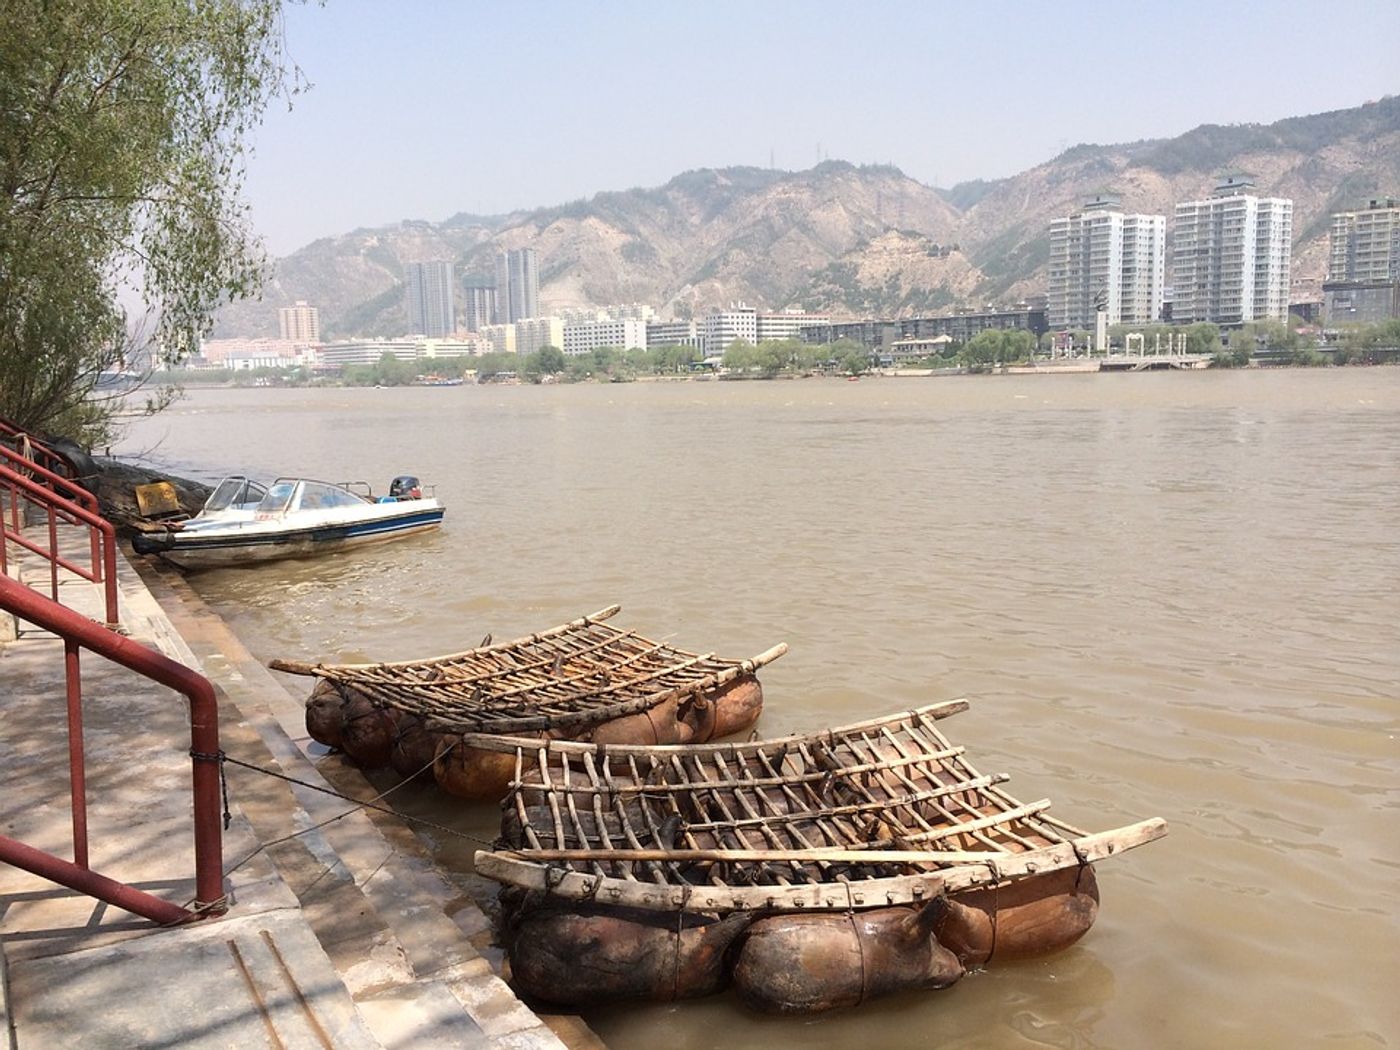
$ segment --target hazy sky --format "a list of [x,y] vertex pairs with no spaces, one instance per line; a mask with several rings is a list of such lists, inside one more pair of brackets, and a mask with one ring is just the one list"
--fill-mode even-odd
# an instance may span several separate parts
[[808,168],[822,156],[860,163],[889,162],[931,186],[1016,174],[1079,142],[1109,143],[1176,135],[1202,123],[1259,122],[1356,105],[1400,90],[1400,4],[1393,0],[1113,3],[1061,0],[1041,3],[719,0],[629,2],[502,0],[330,0],[287,10],[288,49],[313,86],[290,110],[274,108],[255,138],[246,187],[256,223],[274,254],[285,254],[316,238],[407,219],[440,220],[459,212],[488,214],[565,202],[601,191],[659,185],[688,168],[742,165]]

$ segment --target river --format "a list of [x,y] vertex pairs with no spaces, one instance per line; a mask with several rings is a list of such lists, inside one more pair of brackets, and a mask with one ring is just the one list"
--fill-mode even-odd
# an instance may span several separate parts
[[[815,728],[963,695],[973,706],[944,726],[983,771],[1006,770],[1020,799],[1053,798],[1055,816],[1094,831],[1160,815],[1172,825],[1168,838],[1098,866],[1103,902],[1096,928],[1072,950],[1037,961],[996,965],[942,992],[909,995],[806,1021],[755,1017],[727,995],[696,1002],[608,1009],[587,1018],[619,1050],[777,1047],[1376,1047],[1400,1045],[1400,367],[1161,374],[335,390],[198,390],[159,417],[133,423],[116,451],[198,476],[299,474],[386,485],[395,473],[418,473],[450,508],[441,532],[334,558],[194,574],[193,584],[260,658],[405,659],[517,636],[620,601],[618,622],[688,648],[742,658],[785,640],[791,652],[765,671],[765,736]],[[457,814],[460,826],[491,834],[496,812],[482,806]]]

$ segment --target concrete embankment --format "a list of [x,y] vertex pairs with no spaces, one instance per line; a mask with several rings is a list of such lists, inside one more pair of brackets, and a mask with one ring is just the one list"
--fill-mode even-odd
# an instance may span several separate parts
[[[14,868],[0,865],[0,1026],[13,1050],[67,1046],[189,1046],[552,1048],[601,1046],[577,1018],[540,1018],[500,980],[487,918],[459,885],[433,867],[415,835],[394,817],[358,809],[341,798],[229,764],[230,825],[223,845],[229,913],[188,927],[163,929]],[[93,869],[181,904],[193,898],[187,714],[181,697],[86,652],[81,656]],[[232,757],[311,785],[331,787],[312,762],[298,704],[177,575],[119,560],[121,624],[134,638],[209,676],[220,696],[222,749]],[[16,638],[0,646],[0,832],[60,856],[71,856],[63,642],[20,621]],[[99,598],[91,584],[66,579],[59,589],[65,603],[87,614],[99,611]],[[334,791],[367,800],[376,792],[353,771],[340,766]],[[47,582],[47,570],[34,560],[12,558],[11,572],[32,585]]]

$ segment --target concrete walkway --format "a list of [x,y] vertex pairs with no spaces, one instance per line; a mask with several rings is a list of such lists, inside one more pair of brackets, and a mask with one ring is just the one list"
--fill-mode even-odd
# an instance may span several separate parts
[[[415,836],[395,818],[358,811],[340,799],[229,765],[233,820],[223,848],[232,906],[224,918],[169,930],[0,864],[0,1024],[12,1050],[73,1046],[126,1047],[540,1048],[602,1046],[577,1018],[541,1019],[520,1002],[492,968],[489,923],[478,907],[435,870]],[[194,895],[188,721],[183,697],[84,651],[82,666],[92,869],[182,904]],[[145,581],[124,558],[119,567],[121,624],[134,638],[209,676],[220,695],[222,746],[228,755],[325,786],[310,758],[299,705],[176,575],[148,569]],[[0,832],[60,856],[71,857],[62,642],[21,622],[16,640],[7,642],[0,623]],[[100,593],[74,579],[60,585],[64,604],[100,619]],[[48,570],[34,559],[14,559],[10,571],[43,592]],[[369,799],[374,789],[360,778],[337,783],[342,793]]]

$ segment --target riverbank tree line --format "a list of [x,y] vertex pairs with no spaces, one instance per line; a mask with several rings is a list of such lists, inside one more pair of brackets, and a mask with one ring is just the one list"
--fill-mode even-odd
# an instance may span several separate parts
[[[713,370],[694,346],[663,346],[645,350],[604,347],[572,356],[550,345],[530,354],[490,353],[477,357],[428,358],[405,362],[386,352],[376,363],[347,366],[338,375],[315,372],[309,368],[205,369],[167,372],[166,381],[175,385],[288,386],[325,385],[403,387],[435,379],[473,379],[484,382],[515,379],[525,383],[629,381],[644,376],[683,376]],[[1209,322],[1186,326],[1113,326],[1109,339],[1121,350],[1126,334],[1141,334],[1143,353],[1180,348],[1182,336],[1187,354],[1210,356],[1217,367],[1244,367],[1259,351],[1287,351],[1280,363],[1302,366],[1379,363],[1390,358],[1400,342],[1400,320],[1346,327],[1323,354],[1313,333],[1274,321],[1259,321],[1225,333]],[[718,361],[725,372],[759,378],[819,373],[862,374],[880,365],[879,356],[852,339],[817,345],[791,340],[776,340],[753,344],[741,340],[732,342]],[[985,330],[964,344],[949,343],[937,354],[900,363],[902,367],[976,370],[1000,364],[1025,364],[1049,354],[1055,337],[1048,333],[1039,340],[1025,330]],[[1091,332],[1071,333],[1080,348],[1092,341]]]

